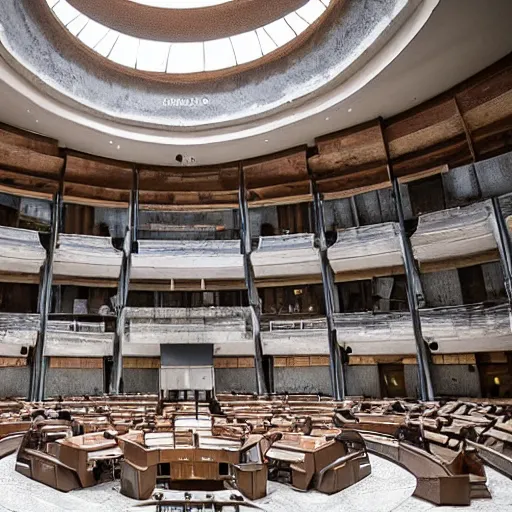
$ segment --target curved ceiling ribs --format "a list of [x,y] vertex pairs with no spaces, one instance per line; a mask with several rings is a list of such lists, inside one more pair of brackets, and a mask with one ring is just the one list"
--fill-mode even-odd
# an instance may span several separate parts
[[305,5],[308,0],[238,0],[209,7],[190,9],[169,9],[145,5],[126,0],[68,0],[68,3],[93,20],[112,29],[137,38],[159,41],[191,42],[212,40],[226,37],[256,29],[285,16]]
[[[341,198],[372,190],[390,186],[383,140],[389,144],[390,155],[395,174],[403,181],[414,180],[455,167],[512,150],[512,53],[494,65],[451,90],[420,106],[384,121],[377,120],[316,139],[318,154],[309,158],[309,165],[321,191],[327,199]],[[128,201],[133,166],[137,165],[140,172],[140,200],[142,209],[186,210],[236,208],[238,204],[238,162],[201,167],[161,167],[108,160],[68,151],[64,179],[65,202],[118,207],[125,207]],[[57,141],[0,126],[0,190],[20,195],[49,198],[57,190],[64,157],[63,151],[59,151]],[[251,206],[293,203],[311,200],[305,146],[242,162]]]

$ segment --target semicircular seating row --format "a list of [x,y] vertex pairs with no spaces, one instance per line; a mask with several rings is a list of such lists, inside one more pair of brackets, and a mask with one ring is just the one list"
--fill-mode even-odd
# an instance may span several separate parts
[[[136,281],[202,280],[243,280],[244,273],[240,242],[235,240],[182,241],[160,240],[139,240],[137,254],[132,254],[131,280]],[[411,238],[414,254],[420,265],[435,261],[448,260],[462,256],[469,256],[497,249],[492,209],[489,201],[420,216],[417,230]],[[386,223],[338,230],[336,242],[328,249],[328,257],[335,274],[366,272],[371,277],[373,271],[385,269],[403,266],[397,223]],[[296,234],[290,235],[260,237],[258,248],[251,254],[256,279],[293,278],[320,275],[321,271],[319,252],[314,246],[314,234]],[[54,275],[96,279],[118,279],[123,253],[114,248],[110,237],[60,234],[54,260]],[[0,273],[38,274],[46,256],[37,232],[14,228],[0,227]]]

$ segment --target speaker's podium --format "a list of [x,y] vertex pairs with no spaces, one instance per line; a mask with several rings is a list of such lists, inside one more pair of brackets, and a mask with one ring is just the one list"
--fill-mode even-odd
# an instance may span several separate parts
[[206,393],[206,401],[213,395],[214,386],[213,344],[161,344],[160,392],[164,400],[178,400],[183,394],[186,401],[190,392],[197,399],[199,393]]

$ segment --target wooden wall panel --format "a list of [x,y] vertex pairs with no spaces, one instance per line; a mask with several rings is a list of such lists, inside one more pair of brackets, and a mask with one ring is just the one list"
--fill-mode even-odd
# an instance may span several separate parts
[[71,369],[103,369],[103,358],[96,358],[74,357],[70,358],[64,357],[50,357],[50,368]]
[[160,369],[161,365],[159,357],[123,357],[123,369]]

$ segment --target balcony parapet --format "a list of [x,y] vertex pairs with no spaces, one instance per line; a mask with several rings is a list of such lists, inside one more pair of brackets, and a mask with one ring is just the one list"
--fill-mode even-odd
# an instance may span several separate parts
[[[439,349],[431,352],[440,354],[453,353],[481,352],[510,350],[512,346],[512,336],[510,312],[507,304],[488,306],[484,304],[446,307],[420,310],[424,338],[429,343],[436,342]],[[335,314],[335,323],[340,345],[352,347],[353,355],[415,354],[414,336],[409,312],[374,313],[364,312]]]
[[328,257],[333,271],[337,274],[347,272],[367,271],[377,269],[387,269],[403,265],[401,251],[398,224],[390,222],[381,224],[338,230],[336,242],[328,250]]
[[463,256],[469,256],[497,250],[497,246],[493,228],[494,224],[491,204],[489,200],[464,207],[453,208],[419,216],[417,231],[410,237],[415,257],[421,263],[454,259]]
[[5,273],[39,274],[41,266],[42,266],[46,257],[46,253],[40,242],[39,236],[38,232],[24,229],[5,227],[0,227],[0,272]]
[[58,245],[55,253],[54,262],[54,274],[57,276],[68,276],[77,277],[111,279],[118,279],[122,260],[122,252],[114,248],[111,237],[104,237],[84,235],[59,234]]
[[131,277],[135,280],[196,280],[200,279],[209,280],[240,280],[244,279],[243,259],[240,248],[240,241],[230,240],[184,241],[164,240],[140,240],[138,244],[139,248],[138,254],[132,254],[132,268]]
[[253,348],[250,319],[250,309],[242,307],[214,307],[210,308],[126,308],[128,334],[125,348],[132,356],[132,351],[142,351],[145,347],[153,352],[158,349],[158,355],[160,344],[214,344],[214,354],[219,355],[238,355],[253,354]]
[[319,251],[314,245],[314,234],[292,234],[294,235],[270,236],[260,237],[258,248],[250,254],[256,279],[305,276],[321,274],[321,268]]

